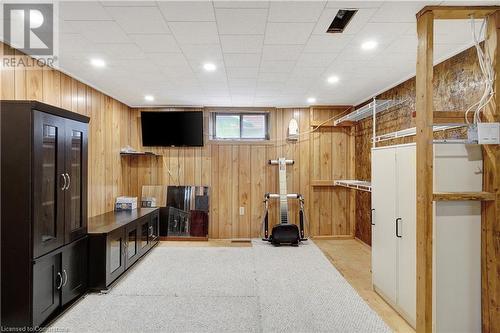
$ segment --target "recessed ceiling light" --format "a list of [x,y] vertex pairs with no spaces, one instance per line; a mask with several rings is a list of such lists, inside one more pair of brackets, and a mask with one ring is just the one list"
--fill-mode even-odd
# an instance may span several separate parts
[[333,75],[335,76],[331,76],[327,78],[327,82],[331,84],[338,83],[340,79],[338,78],[340,77]]
[[203,66],[204,69],[209,72],[212,72],[216,70],[216,65],[212,63],[205,63]]
[[313,97],[309,97],[307,100],[308,103],[315,103],[316,102],[316,98]]
[[144,98],[146,101],[154,101],[155,97],[154,99],[154,96],[150,95],[145,95]]
[[368,40],[370,41],[366,41],[361,44],[361,48],[364,50],[372,50],[376,48],[378,44],[377,42],[373,40]]
[[106,64],[104,60],[98,58],[95,58],[91,59],[90,63],[95,67],[97,67],[101,68],[106,66]]

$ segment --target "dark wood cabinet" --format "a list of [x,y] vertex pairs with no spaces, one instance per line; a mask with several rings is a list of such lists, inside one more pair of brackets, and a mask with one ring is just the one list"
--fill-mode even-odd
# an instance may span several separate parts
[[111,283],[125,271],[126,264],[125,255],[125,230],[121,228],[109,233],[105,239],[106,243],[106,251],[105,255],[107,259],[106,262],[106,283],[107,285]]
[[44,322],[48,317],[58,309],[61,303],[60,298],[60,292],[63,282],[63,277],[61,271],[61,253],[58,253],[45,256],[35,261],[33,265],[33,326],[38,326]]
[[64,247],[62,254],[62,269],[61,269],[63,281],[61,289],[61,305],[64,306],[82,294],[87,290],[88,282],[88,238],[84,237]]
[[33,206],[33,242],[35,258],[54,250],[64,244],[64,215],[66,183],[65,166],[65,123],[64,118],[33,110]]
[[89,263],[89,288],[96,290],[101,290],[109,288],[112,283],[130,267],[135,263],[154,246],[159,242],[158,234],[159,212],[158,208],[139,208],[131,211],[109,212],[89,219],[89,257],[93,259]]
[[67,119],[65,121],[66,136],[65,141],[65,166],[67,182],[67,189],[65,195],[65,242],[69,243],[87,233],[87,173],[88,168],[87,164],[88,148],[88,133],[87,124]]
[[1,329],[16,327],[26,328],[42,325],[46,319],[72,300],[86,291],[87,285],[88,252],[87,225],[87,130],[89,118],[63,109],[34,101],[0,101],[1,135],[1,284]]

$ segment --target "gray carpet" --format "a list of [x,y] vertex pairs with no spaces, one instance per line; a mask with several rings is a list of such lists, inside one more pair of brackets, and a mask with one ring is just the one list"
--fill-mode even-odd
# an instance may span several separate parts
[[282,247],[275,248],[256,239],[250,248],[197,247],[156,247],[105,295],[91,294],[79,302],[54,323],[51,328],[73,332],[284,332],[389,332],[390,330],[380,318],[358,295],[313,243],[308,242],[298,248]]

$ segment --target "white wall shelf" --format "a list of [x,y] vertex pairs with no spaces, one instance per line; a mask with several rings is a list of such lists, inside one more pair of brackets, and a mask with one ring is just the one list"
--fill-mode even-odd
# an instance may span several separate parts
[[400,103],[399,101],[394,100],[390,100],[374,99],[373,101],[366,105],[334,121],[334,126],[351,126],[355,123],[365,118],[372,116],[377,113],[382,112]]
[[[411,128],[405,129],[376,136],[372,138],[372,142],[377,143],[390,140],[412,136],[416,135],[416,126]],[[462,125],[456,124],[458,125],[433,125],[433,131],[435,132],[463,127],[466,125]]]
[[358,190],[369,192],[371,192],[371,183],[366,181],[354,180],[335,180],[334,183],[335,186],[340,186]]

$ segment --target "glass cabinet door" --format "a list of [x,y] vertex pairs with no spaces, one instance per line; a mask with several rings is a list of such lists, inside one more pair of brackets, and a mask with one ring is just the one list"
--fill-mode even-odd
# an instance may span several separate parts
[[66,244],[86,234],[87,228],[87,184],[85,180],[87,179],[87,125],[82,123],[70,120],[66,120],[66,175],[68,182],[66,193],[66,210],[65,214],[66,226]]
[[34,239],[34,252],[33,254],[35,258],[51,251],[64,244],[64,193],[67,182],[64,172],[64,162],[65,128],[64,119],[38,111],[34,111],[33,122],[33,168],[34,176],[33,215],[34,225],[33,229]]

